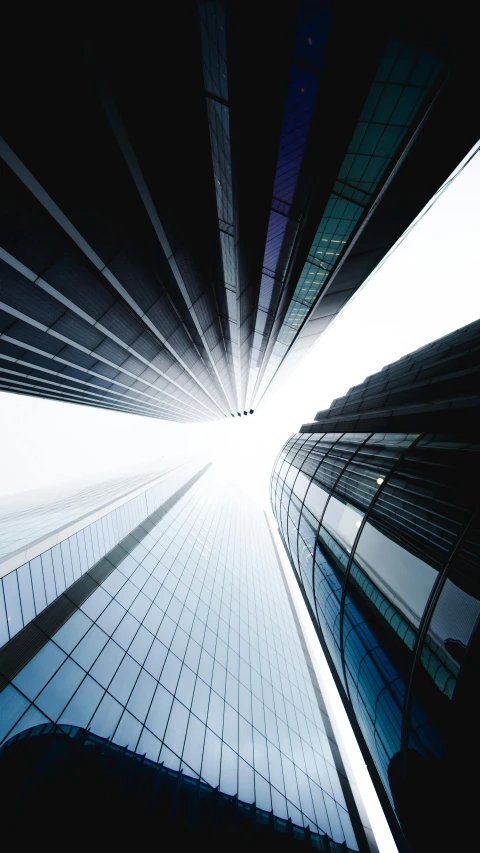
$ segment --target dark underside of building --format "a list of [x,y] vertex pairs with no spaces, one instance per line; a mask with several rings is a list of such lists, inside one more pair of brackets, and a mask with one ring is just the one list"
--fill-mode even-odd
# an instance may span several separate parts
[[256,807],[255,803],[246,803],[180,771],[170,769],[78,727],[49,724],[24,731],[5,744],[0,751],[0,767],[4,778],[10,780],[4,792],[3,809],[7,817],[4,827],[4,839],[21,831],[23,842],[58,849],[73,833],[75,845],[84,844],[95,849],[104,844],[147,844],[156,840],[182,851],[200,849],[242,851],[247,845],[272,847],[280,851],[312,849],[325,853],[350,853],[345,844],[337,844],[325,835],[320,835]]
[[471,107],[474,54],[468,49],[468,22],[436,7],[434,16],[421,4],[385,5],[298,1],[284,4],[280,16],[274,3],[163,3],[160,11],[101,19],[49,28],[44,19],[28,29],[14,27],[2,50],[5,86],[2,110],[0,244],[0,389],[175,420],[200,421],[252,413],[275,380],[285,378],[477,141],[477,119]]

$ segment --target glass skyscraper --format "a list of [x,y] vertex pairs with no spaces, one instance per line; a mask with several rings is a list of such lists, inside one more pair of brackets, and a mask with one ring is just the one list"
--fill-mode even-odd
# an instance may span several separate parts
[[374,759],[373,777],[399,843],[398,820],[415,851],[455,849],[461,838],[468,847],[476,837],[476,812],[469,774],[479,761],[477,707],[480,594],[477,565],[480,552],[480,516],[478,500],[480,399],[478,390],[480,322],[476,322],[401,359],[349,391],[287,441],[276,462],[271,482],[272,505],[286,549],[366,758]]
[[[265,517],[261,509],[216,477],[213,467],[204,460],[169,460],[153,472],[114,478],[92,487],[63,488],[60,494],[36,495],[2,511],[4,523],[2,606],[5,610],[0,658],[0,764],[9,771],[9,807],[16,815],[26,801],[31,802],[24,815],[51,795],[51,774],[58,773],[55,798],[78,785],[79,774],[95,756],[92,785],[114,764],[107,788],[131,781],[127,799],[116,799],[116,809],[129,808],[130,798],[139,796],[135,817],[141,826],[143,809],[158,815],[171,788],[202,800],[201,819],[212,798],[216,805],[209,832],[220,819],[220,801],[230,809],[228,823],[242,839],[245,829],[275,833],[276,844],[302,842],[326,853],[377,849],[369,827],[362,824],[288,591],[287,581]],[[64,755],[77,748],[70,772]],[[189,805],[181,821],[187,828],[193,812]],[[44,505],[36,515],[31,509],[35,503]],[[121,831],[121,814],[113,822]],[[169,825],[163,810],[162,828]]]
[[419,5],[404,4],[400,15],[322,0],[301,0],[285,4],[280,16],[241,2],[164,3],[154,16],[116,13],[114,27],[79,23],[60,38],[52,31],[12,31],[1,56],[9,82],[2,105],[0,243],[0,389],[175,421],[207,421],[252,413],[271,390],[294,368],[476,142],[478,128],[470,97],[476,54],[464,49],[466,20],[438,7],[434,16]]

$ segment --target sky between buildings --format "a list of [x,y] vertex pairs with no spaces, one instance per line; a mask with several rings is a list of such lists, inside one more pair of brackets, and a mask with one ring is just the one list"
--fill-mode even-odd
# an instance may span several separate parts
[[264,506],[268,504],[268,481],[275,457],[287,438],[348,389],[401,356],[480,317],[480,212],[477,199],[480,195],[480,153],[476,154],[384,262],[330,327],[298,369],[272,398],[264,401],[255,415],[205,424],[179,424],[111,411],[0,392],[0,499],[11,493],[99,475],[173,454],[207,453],[234,482],[240,482],[250,495]]
[[[4,506],[10,494],[86,478],[114,475],[118,470],[155,461],[166,455],[200,453],[208,455],[224,475],[244,490],[263,507],[269,509],[268,485],[273,463],[284,441],[320,410],[390,362],[480,317],[480,211],[477,200],[480,195],[480,153],[476,153],[429,209],[370,278],[275,397],[266,401],[254,415],[206,424],[179,424],[110,411],[0,392],[0,501]],[[286,563],[291,588],[314,663],[326,696],[338,739],[342,741],[363,795],[381,853],[393,853],[396,849],[302,599]]]

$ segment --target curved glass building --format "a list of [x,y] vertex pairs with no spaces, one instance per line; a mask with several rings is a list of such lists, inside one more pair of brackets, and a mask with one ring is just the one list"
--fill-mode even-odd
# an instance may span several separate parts
[[415,850],[442,849],[452,833],[470,843],[474,836],[468,774],[476,759],[478,727],[475,721],[475,687],[478,658],[480,516],[478,492],[474,487],[479,473],[478,415],[479,323],[474,323],[400,360],[353,389],[286,442],[275,463],[271,484],[271,500],[282,538],[399,845],[403,846],[403,833]]

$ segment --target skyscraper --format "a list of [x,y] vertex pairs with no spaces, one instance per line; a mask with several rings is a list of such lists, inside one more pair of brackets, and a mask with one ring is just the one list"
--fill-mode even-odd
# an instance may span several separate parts
[[396,9],[314,0],[298,0],[276,15],[264,4],[208,2],[163,4],[152,19],[130,11],[122,24],[120,9],[107,25],[80,21],[61,33],[13,31],[1,54],[9,82],[2,109],[0,251],[0,389],[179,421],[201,421],[248,414],[299,361],[474,144],[478,132],[470,95],[475,53],[467,48],[465,18],[437,8],[434,16],[417,4]]
[[473,323],[395,362],[352,389],[288,440],[276,461],[271,483],[272,505],[283,540],[364,753],[375,764],[374,779],[394,832],[397,818],[414,850],[454,849],[458,842],[472,843],[476,833],[475,788],[470,785],[469,774],[478,761],[477,695],[480,599],[478,560],[480,548],[480,517],[478,496],[480,400],[478,378],[480,367],[480,322]]
[[[5,556],[2,597],[7,602],[0,662],[1,764],[10,781],[6,801],[10,816],[37,837],[47,803],[61,803],[56,818],[72,832],[71,806],[85,789],[102,816],[100,831],[117,840],[148,831],[191,833],[213,843],[219,831],[234,833],[230,844],[265,837],[282,849],[302,842],[326,853],[344,850],[377,850],[368,825],[362,825],[291,600],[283,570],[263,511],[217,479],[209,462],[176,460],[151,473],[102,482],[95,490],[73,489],[45,498],[37,517],[25,500],[2,516],[9,523],[4,552],[23,536],[16,554]],[[89,821],[75,819],[79,838],[91,833]],[[25,533],[25,519],[33,521]]]

